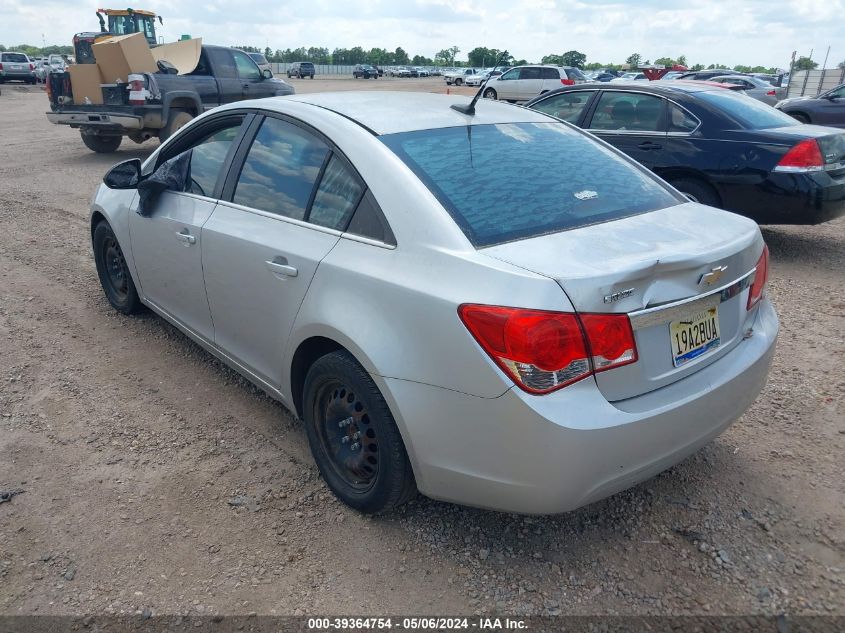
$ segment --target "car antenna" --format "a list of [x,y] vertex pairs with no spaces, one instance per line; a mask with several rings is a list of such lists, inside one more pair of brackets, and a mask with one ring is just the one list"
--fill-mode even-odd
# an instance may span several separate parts
[[[457,111],[470,116],[475,114],[475,105],[482,94],[484,89],[484,82],[479,86],[479,90],[468,105],[456,104],[451,105],[451,108]],[[502,52],[502,53],[490,73],[490,76],[509,55],[508,51],[506,50]]]

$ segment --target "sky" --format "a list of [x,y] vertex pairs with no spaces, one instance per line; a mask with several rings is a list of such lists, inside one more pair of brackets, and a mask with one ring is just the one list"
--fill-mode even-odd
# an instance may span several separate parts
[[[274,50],[304,46],[386,48],[403,47],[411,56],[418,54],[433,58],[439,50],[455,45],[460,48],[459,61],[475,46],[508,50],[515,58],[538,62],[543,55],[576,49],[586,54],[588,62],[623,63],[631,53],[640,53],[644,60],[685,55],[689,63],[788,67],[792,50],[812,57],[821,64],[830,45],[829,68],[845,60],[845,0],[698,0],[673,3],[666,0],[592,0],[357,0],[227,0],[181,1],[143,0],[130,6],[155,11],[165,18],[160,34],[172,42],[185,32],[213,44],[267,46]],[[90,3],[83,0],[1,0],[0,5],[0,43],[8,46],[18,44],[71,44],[74,32],[98,30],[96,7],[126,8],[114,0]]]

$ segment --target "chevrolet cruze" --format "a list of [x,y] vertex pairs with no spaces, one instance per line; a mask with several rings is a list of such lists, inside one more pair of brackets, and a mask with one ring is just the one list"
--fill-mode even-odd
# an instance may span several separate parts
[[691,201],[607,144],[544,113],[483,100],[467,114],[466,99],[433,94],[344,92],[238,102],[208,112],[180,130],[145,161],[126,161],[108,172],[92,203],[91,230],[96,267],[108,301],[126,315],[148,307],[273,396],[302,420],[320,474],[338,497],[363,513],[389,510],[419,492],[438,499],[520,513],[553,513],[574,509],[651,477],[708,443],[749,408],[766,382],[779,324],[766,292],[768,252],[755,222]]

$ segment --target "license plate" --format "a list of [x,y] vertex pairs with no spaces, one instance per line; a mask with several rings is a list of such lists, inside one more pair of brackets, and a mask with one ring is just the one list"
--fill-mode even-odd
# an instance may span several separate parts
[[670,339],[672,350],[674,367],[678,367],[691,360],[698,357],[715,348],[720,344],[718,305],[693,314],[682,320],[670,322]]

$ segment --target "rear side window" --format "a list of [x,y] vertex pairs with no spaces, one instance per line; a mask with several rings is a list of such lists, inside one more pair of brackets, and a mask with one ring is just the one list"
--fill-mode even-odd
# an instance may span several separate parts
[[314,135],[291,123],[273,118],[267,118],[262,124],[248,153],[235,189],[233,201],[238,204],[295,219],[303,220],[316,182],[329,151],[328,145]]
[[3,62],[18,63],[28,63],[29,60],[25,54],[15,53],[2,53],[2,58],[1,56]]
[[676,132],[689,133],[695,130],[699,126],[699,121],[684,109],[672,103],[669,103],[668,128],[668,132]]
[[344,163],[341,159],[334,154],[327,164],[316,194],[307,220],[314,224],[338,230],[345,230],[354,211],[363,194],[364,188],[362,183],[357,177]]
[[582,132],[557,122],[544,123],[518,123],[435,129],[387,135],[380,137],[415,173],[433,193],[472,243],[478,248],[616,219],[678,204],[683,201],[665,188],[651,175]]
[[664,100],[660,97],[641,93],[605,91],[601,94],[591,121],[588,128],[596,130],[619,131],[662,131],[666,128],[663,122]]
[[524,80],[535,79],[542,79],[541,70],[543,69],[536,67],[527,67],[521,69],[520,79]]
[[560,79],[560,75],[559,71],[553,68],[541,68],[541,75],[543,79],[547,79],[558,80]]
[[577,91],[560,93],[545,99],[531,106],[532,108],[564,120],[571,123],[577,123],[590,101],[595,91]]

